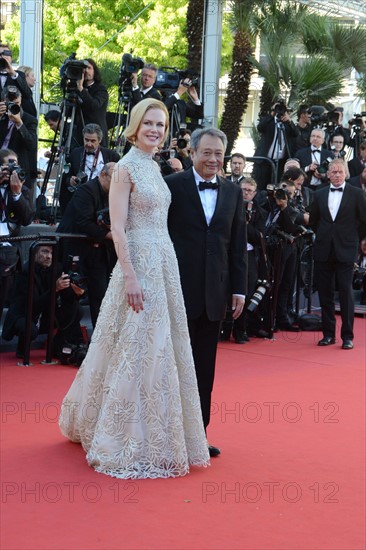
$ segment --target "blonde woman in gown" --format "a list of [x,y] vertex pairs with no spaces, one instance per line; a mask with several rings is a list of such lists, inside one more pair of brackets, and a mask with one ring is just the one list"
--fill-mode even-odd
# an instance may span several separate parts
[[137,104],[132,111],[131,121],[124,134],[134,146],[116,166],[112,178],[109,200],[113,239],[119,257],[103,302],[87,355],[71,387],[63,401],[59,423],[62,433],[72,441],[81,443],[86,452],[86,460],[96,471],[115,477],[132,479],[182,476],[188,473],[190,465],[205,466],[209,464],[209,454],[203,423],[176,257],[167,229],[167,215],[170,202],[170,193],[152,156],[157,146],[164,142],[168,127],[168,114],[163,103],[153,99],[146,99]]

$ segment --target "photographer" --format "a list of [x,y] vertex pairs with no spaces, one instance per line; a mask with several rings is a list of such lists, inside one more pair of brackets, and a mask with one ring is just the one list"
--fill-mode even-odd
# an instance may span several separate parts
[[366,140],[360,143],[359,150],[359,156],[354,158],[348,162],[348,167],[351,178],[359,175],[363,172],[366,167]]
[[[230,165],[231,173],[229,177],[226,178],[230,181],[237,184],[241,184],[244,179],[244,172],[246,161],[245,156],[240,153],[233,153],[230,160]],[[253,179],[254,184],[256,189],[257,185]]]
[[[24,175],[17,165],[18,161],[17,155],[12,151],[8,149],[2,149],[0,152],[0,237],[12,236],[16,236],[19,231],[21,226],[25,226],[30,224],[32,220],[33,214],[29,199],[29,191],[24,185]],[[18,259],[18,251],[16,245],[2,240],[0,243],[0,322],[6,298],[12,282],[12,274],[14,273]]]
[[25,183],[30,189],[32,186],[32,182],[37,176],[37,127],[38,123],[36,118],[24,112],[21,106],[22,98],[21,94],[18,88],[14,86],[8,86],[3,89],[1,93],[0,110],[0,149],[12,149],[17,155],[21,166],[26,173]]
[[344,145],[351,145],[351,134],[350,130],[342,125],[343,117],[343,113],[344,109],[342,107],[338,107],[328,113],[327,133],[330,139],[326,141],[329,145],[333,136],[342,136],[344,139]]
[[341,159],[345,157],[346,153],[344,150],[345,143],[344,140],[344,136],[340,134],[336,134],[331,136],[330,143],[330,148],[334,155],[334,158],[341,158]]
[[193,164],[190,153],[190,149],[191,131],[185,128],[181,128],[178,132],[177,137],[172,139],[169,148],[171,150],[175,149],[175,158],[179,160],[182,165],[184,170],[188,170]]
[[312,130],[310,137],[310,146],[297,151],[296,156],[300,162],[300,166],[308,176],[308,180],[305,185],[311,188],[310,189],[315,190],[319,189],[327,185],[327,168],[329,161],[333,159],[334,155],[332,151],[322,148],[325,140],[325,131],[319,128],[316,128]]
[[[81,317],[78,305],[78,298],[83,292],[80,288],[71,283],[68,275],[61,272],[56,282],[56,307],[55,314],[58,330],[54,340],[54,355],[60,355],[63,346],[67,343],[81,344],[83,339],[79,321]],[[49,329],[49,307],[51,296],[52,272],[51,268],[52,262],[52,247],[41,245],[37,249],[35,259],[35,276],[33,290],[33,302],[32,317],[31,340],[35,339],[38,334],[47,334]],[[3,339],[9,341],[15,336],[19,336],[16,352],[16,357],[23,358],[24,354],[28,292],[29,264],[27,263],[22,272],[17,274],[14,287],[10,306],[5,319],[2,334]]]
[[296,127],[299,133],[297,137],[293,141],[292,151],[296,151],[303,148],[310,146],[310,137],[312,129],[311,120],[312,112],[311,108],[307,105],[300,105],[300,106],[297,112],[297,117],[298,121]]
[[80,112],[77,111],[76,124],[76,132],[75,136],[78,143],[82,146],[83,140],[83,126],[92,123],[97,124],[101,127],[103,135],[101,145],[107,148],[108,144],[108,131],[106,119],[106,113],[108,104],[109,96],[106,86],[102,83],[100,71],[94,60],[90,58],[86,60],[87,65],[83,71],[81,79],[77,81],[77,94],[80,100]]
[[117,152],[102,146],[103,134],[102,130],[99,125],[90,123],[83,128],[83,140],[84,146],[73,149],[70,155],[70,165],[67,172],[64,173],[60,192],[60,206],[63,213],[78,185],[82,184],[98,176],[102,170],[104,165],[109,162],[117,162],[120,158]]
[[[12,65],[12,52],[8,44],[0,43],[0,94],[7,86],[15,86],[19,91],[25,100],[32,100],[32,92],[26,81],[25,74],[19,70],[15,71]],[[29,112],[25,104],[24,110],[33,116],[33,107]]]
[[268,190],[268,200],[267,207],[269,214],[266,225],[267,250],[273,266],[274,291],[276,307],[276,329],[287,331],[299,331],[298,326],[294,325],[290,317],[291,303],[291,294],[296,270],[297,250],[296,239],[306,232],[305,228],[296,222],[300,212],[290,204],[295,194],[295,187],[293,182],[281,182],[277,187],[270,186]]
[[[186,127],[187,117],[191,119],[191,125],[194,130],[198,125],[198,120],[203,118],[204,116],[203,106],[199,98],[195,83],[191,78],[187,77],[181,80],[177,89],[174,93],[169,96],[165,97],[164,102],[170,114],[171,120],[172,135],[176,135],[179,130],[184,130]],[[187,100],[181,98],[185,96]]]
[[295,188],[294,193],[291,199],[291,205],[298,210],[298,214],[295,220],[295,222],[301,225],[308,225],[309,219],[310,206],[313,199],[313,191],[307,187],[304,187],[304,183],[306,179],[306,174],[299,168],[292,167],[285,171],[280,181],[287,184],[293,184]]
[[139,102],[144,99],[151,98],[155,99],[162,100],[160,93],[153,87],[156,81],[158,68],[152,64],[145,64],[141,72],[141,87],[138,86],[138,73],[131,73],[132,92],[132,96],[131,107],[135,106]]
[[66,258],[70,255],[79,255],[82,274],[86,276],[87,280],[89,301],[92,324],[95,326],[101,304],[108,285],[111,273],[116,261],[116,255],[114,249],[108,216],[108,212],[104,210],[108,208],[108,199],[111,177],[115,163],[109,162],[103,166],[98,176],[77,188],[65,211],[57,231],[63,233],[83,233],[92,239],[87,241],[64,240],[63,251],[63,257]]
[[[296,138],[299,133],[289,115],[289,109],[283,101],[278,101],[273,106],[270,115],[263,117],[258,124],[257,128],[261,135],[261,139],[253,156],[260,156],[269,158],[275,162],[277,174],[281,174],[286,160],[291,156],[289,145],[290,140]],[[270,164],[262,160],[256,160],[254,164],[253,176],[257,183],[259,189],[265,189],[272,181]]]

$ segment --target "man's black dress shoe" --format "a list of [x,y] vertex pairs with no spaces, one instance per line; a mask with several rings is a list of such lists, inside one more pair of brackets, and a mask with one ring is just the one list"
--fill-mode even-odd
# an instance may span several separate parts
[[244,332],[239,332],[234,334],[233,334],[235,341],[238,344],[243,344],[249,341],[249,339],[248,335]]
[[349,339],[345,339],[344,341],[343,339],[342,349],[353,349],[354,345],[353,346],[353,341]]
[[318,341],[318,346],[326,346],[330,345],[335,344],[335,338],[328,336],[326,336],[322,338],[322,339]]
[[209,452],[210,457],[216,457],[220,455],[221,453],[220,449],[211,445],[208,446]]

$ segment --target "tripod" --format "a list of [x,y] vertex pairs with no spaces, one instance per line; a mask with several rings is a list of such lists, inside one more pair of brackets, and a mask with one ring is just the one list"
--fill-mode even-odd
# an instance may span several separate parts
[[291,157],[290,152],[286,135],[286,131],[283,122],[276,115],[275,120],[275,130],[276,134],[273,146],[272,154],[270,158],[274,161],[275,165],[275,183],[278,183],[279,179],[279,164],[283,156],[284,149],[288,157]]
[[118,108],[113,125],[113,128],[110,140],[110,147],[115,148],[116,152],[122,156],[127,152],[126,149],[127,142],[123,135],[124,130],[128,126],[130,118],[132,97],[132,84],[130,78],[125,78],[123,81],[119,80],[118,97]]

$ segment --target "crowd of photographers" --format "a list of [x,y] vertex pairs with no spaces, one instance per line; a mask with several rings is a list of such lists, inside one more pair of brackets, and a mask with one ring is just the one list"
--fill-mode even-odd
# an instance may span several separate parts
[[[164,102],[170,113],[171,121],[169,141],[155,153],[163,176],[191,168],[190,143],[191,132],[203,117],[203,106],[198,96],[196,76],[185,71],[162,70],[129,54],[123,54],[118,84],[120,111],[113,116],[107,113],[108,93],[94,59],[78,61],[71,55],[60,70],[64,98],[59,110],[53,110],[45,115],[46,122],[55,133],[54,143],[48,155],[50,166],[61,164],[59,186],[55,193],[58,209],[58,231],[63,237],[60,274],[57,292],[62,290],[60,281],[75,291],[69,295],[75,302],[88,288],[92,322],[94,326],[116,257],[113,250],[108,213],[108,195],[111,169],[128,147],[121,141],[122,131],[128,122],[130,109],[145,98],[155,98]],[[306,296],[312,297],[312,248],[315,235],[309,225],[309,212],[315,193],[329,185],[328,170],[331,161],[336,158],[344,161],[346,147],[354,149],[353,159],[348,162],[350,184],[366,191],[366,129],[363,112],[350,121],[348,129],[342,126],[343,111],[340,107],[327,112],[322,107],[302,105],[297,112],[297,125],[291,119],[291,110],[280,99],[273,107],[271,113],[260,120],[258,130],[261,136],[255,154],[253,178],[245,175],[246,159],[239,151],[231,156],[229,173],[219,175],[242,189],[248,233],[248,294],[245,311],[233,324],[229,312],[221,330],[221,339],[226,340],[232,335],[237,343],[245,343],[252,336],[269,338],[274,330],[299,331],[300,326],[294,297],[298,294],[300,281]],[[32,98],[34,75],[29,67],[14,71],[9,46],[0,43],[0,167],[1,210],[0,275],[1,279],[0,318],[16,265],[16,243],[4,239],[18,234],[20,228],[30,223],[35,215],[31,194],[37,177],[36,161],[37,147],[37,114]],[[360,249],[359,264],[355,272],[355,288],[361,289],[361,303],[366,303],[366,243],[365,239]],[[43,257],[37,272],[47,273],[46,293],[50,291],[50,254],[45,262]],[[88,245],[68,238],[67,234],[84,234],[89,238]],[[18,338],[24,343],[24,317],[17,325]],[[73,309],[71,326],[78,326],[76,340],[80,340],[79,320]],[[66,265],[72,261],[81,277],[75,277]],[[37,335],[37,311],[31,336]],[[112,128],[112,139],[108,141],[108,130]],[[83,292],[77,293],[79,282]]]

